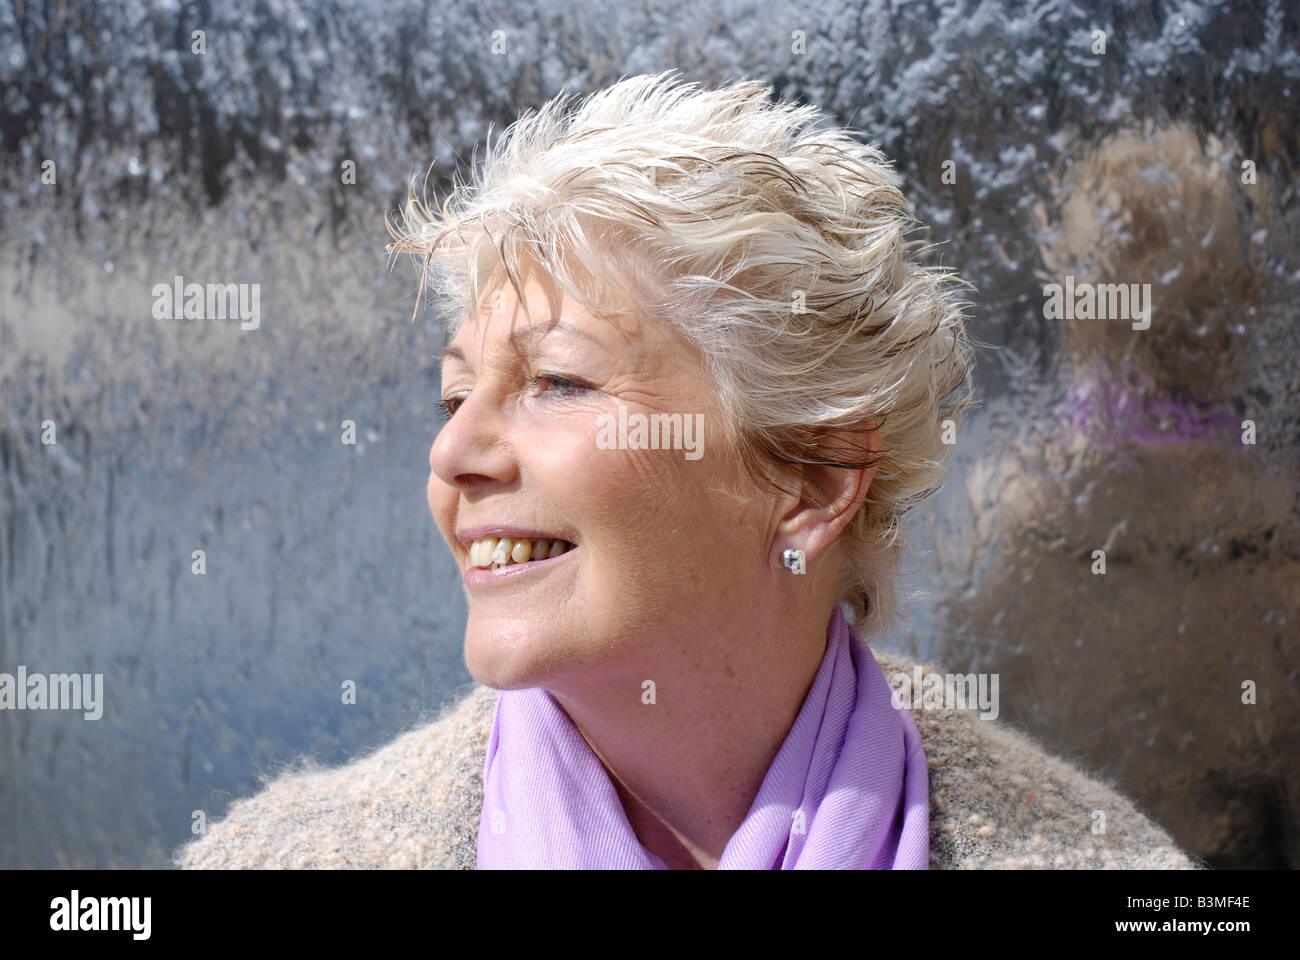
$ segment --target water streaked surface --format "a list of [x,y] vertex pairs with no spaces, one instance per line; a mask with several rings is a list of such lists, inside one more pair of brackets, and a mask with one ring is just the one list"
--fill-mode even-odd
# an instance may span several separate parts
[[[1297,863],[1296,595],[1297,358],[1295,298],[1263,302],[1237,346],[1246,368],[1219,408],[1261,425],[1254,450],[1207,444],[1122,456],[1084,429],[1059,437],[1081,379],[1041,303],[1044,232],[1033,215],[1070,157],[1129,122],[1172,113],[1231,138],[1237,158],[1254,158],[1280,218],[1263,242],[1279,282],[1295,282],[1294,222],[1296,19],[1281,4],[1110,6],[1106,59],[1088,53],[1095,16],[1066,5],[909,5],[898,12],[855,4],[817,15],[789,4],[655,5],[663,17],[646,21],[619,7],[512,5],[490,15],[511,27],[511,54],[493,60],[476,10],[422,5],[281,3],[257,20],[245,1],[212,11],[206,60],[178,51],[176,13],[134,2],[70,5],[65,22],[36,23],[45,11],[0,10],[0,79],[8,92],[0,122],[0,396],[0,669],[104,672],[108,703],[101,721],[51,713],[0,714],[0,866],[149,866],[188,835],[194,809],[212,816],[302,751],[332,763],[390,739],[469,680],[460,659],[463,595],[423,501],[428,447],[435,433],[437,331],[427,315],[411,323],[415,270],[404,261],[389,276],[382,213],[398,205],[407,177],[435,158],[442,175],[486,133],[569,82],[592,86],[674,65],[707,83],[731,69],[769,78],[861,127],[895,157],[943,255],[976,284],[973,332],[988,343],[977,375],[986,404],[963,428],[946,491],[918,514],[912,564],[930,595],[884,643],[960,669],[1001,671],[1003,715],[1130,792],[1185,845],[1222,863]],[[260,283],[262,328],[152,319],[150,289],[178,274],[197,281]],[[1079,572],[1099,540],[1111,559],[1105,579]],[[684,61],[662,63],[653,42],[673,31]],[[792,29],[809,30],[809,55],[787,56]],[[1259,705],[1240,707],[1240,680],[1259,683]],[[57,161],[58,186],[40,184],[43,160]],[[58,424],[57,446],[38,443],[44,419]],[[341,184],[341,159],[357,161],[357,184]],[[357,446],[339,442],[345,418],[357,422]],[[207,574],[190,573],[192,550],[206,550]],[[356,706],[340,704],[343,681],[357,682]],[[943,160],[957,161],[957,184],[940,182]],[[816,38],[817,25],[843,39],[834,49]],[[584,74],[594,49],[609,65]]]

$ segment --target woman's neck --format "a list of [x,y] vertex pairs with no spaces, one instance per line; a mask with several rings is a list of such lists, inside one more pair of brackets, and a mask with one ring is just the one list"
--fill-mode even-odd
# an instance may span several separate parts
[[[786,598],[790,603],[783,615],[755,604],[754,616],[728,624],[728,630],[684,631],[651,637],[637,646],[643,661],[611,671],[607,665],[590,683],[569,683],[550,690],[609,773],[629,823],[642,845],[673,869],[713,869],[750,810],[770,766],[796,718],[824,656],[833,600],[815,609],[809,594],[792,590]],[[653,680],[655,696],[647,701],[644,680]]]
[[680,835],[629,792],[615,776],[610,776],[630,825],[642,846],[660,858],[670,870],[687,870],[716,869],[721,854],[712,854],[698,846],[689,839]]

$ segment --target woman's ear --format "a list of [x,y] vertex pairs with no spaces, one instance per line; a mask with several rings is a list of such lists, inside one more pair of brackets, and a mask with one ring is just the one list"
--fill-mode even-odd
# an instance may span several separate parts
[[802,464],[799,499],[790,506],[777,525],[777,542],[773,545],[778,562],[784,550],[791,548],[802,550],[807,563],[820,554],[854,518],[865,500],[879,461],[881,445],[877,421],[873,419],[861,428],[844,428],[822,434],[815,444],[822,459],[835,463],[848,463],[854,466],[833,466],[828,463]]

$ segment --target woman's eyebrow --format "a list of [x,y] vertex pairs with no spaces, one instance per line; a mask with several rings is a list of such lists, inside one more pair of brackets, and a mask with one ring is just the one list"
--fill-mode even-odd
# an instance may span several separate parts
[[581,327],[560,318],[552,322],[541,324],[531,324],[520,329],[514,330],[508,339],[513,346],[520,347],[527,347],[531,346],[544,337],[554,332],[558,332],[584,339],[599,347],[605,346],[601,340],[593,334]]
[[[605,344],[593,334],[579,326],[560,320],[549,323],[532,324],[512,332],[508,338],[508,343],[516,349],[527,349],[547,335],[556,331],[586,340],[599,347],[604,348]],[[468,366],[464,352],[456,345],[450,345],[442,351],[442,362],[453,358]]]

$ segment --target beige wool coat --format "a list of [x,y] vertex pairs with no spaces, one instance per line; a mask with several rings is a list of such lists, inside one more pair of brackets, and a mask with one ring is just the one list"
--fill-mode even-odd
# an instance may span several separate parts
[[[482,800],[485,751],[497,697],[496,690],[477,684],[432,721],[341,767],[323,768],[309,762],[275,779],[257,794],[233,803],[225,817],[174,853],[173,865],[183,868],[401,868],[474,869]],[[1206,865],[1182,853],[1166,832],[1139,812],[1128,799],[1063,760],[1047,754],[1029,738],[995,719],[983,719],[974,710],[913,709],[928,761],[930,784],[930,866],[934,869],[1029,868],[1202,868]],[[911,674],[917,663],[909,658],[872,651],[886,675]]]

